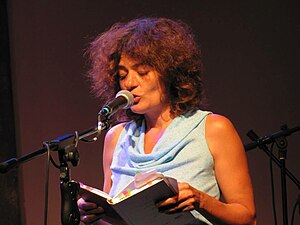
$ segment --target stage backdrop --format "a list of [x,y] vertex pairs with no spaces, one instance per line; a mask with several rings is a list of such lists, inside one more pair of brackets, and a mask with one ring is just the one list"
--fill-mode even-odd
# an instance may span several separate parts
[[[88,82],[84,74],[87,68],[83,53],[91,39],[117,21],[124,21],[141,16],[158,16],[180,19],[191,25],[202,48],[205,67],[205,79],[210,108],[213,112],[225,115],[233,121],[245,144],[251,141],[245,134],[252,128],[259,136],[270,135],[280,130],[281,126],[285,124],[292,127],[300,125],[299,82],[299,3],[295,1],[273,1],[269,3],[262,1],[225,1],[218,3],[211,1],[178,1],[172,0],[160,1],[156,0],[148,1],[87,1],[53,0],[49,1],[31,0],[24,1],[10,0],[8,6],[12,74],[18,157],[41,148],[43,142],[96,125],[98,111],[103,103],[90,95]],[[18,170],[20,180],[22,219],[24,225],[39,225],[43,223],[44,195],[46,156],[43,155],[21,166]],[[247,152],[256,201],[258,224],[274,224],[272,208],[269,163],[269,158],[263,151],[257,149]],[[79,147],[81,160],[79,166],[71,168],[73,178],[101,188],[103,180],[102,169],[102,140],[92,144],[79,143]],[[60,224],[60,208],[59,171],[51,166],[49,197],[49,224]],[[300,151],[299,147],[300,131],[287,138],[288,142],[288,157],[286,161],[287,168],[300,179],[299,162]],[[276,207],[278,216],[278,224],[282,224],[281,211],[280,172],[278,167],[274,165]],[[289,219],[292,207],[299,193],[296,186],[287,177]],[[52,157],[57,158],[54,151]],[[1,215],[0,220],[7,215]]]

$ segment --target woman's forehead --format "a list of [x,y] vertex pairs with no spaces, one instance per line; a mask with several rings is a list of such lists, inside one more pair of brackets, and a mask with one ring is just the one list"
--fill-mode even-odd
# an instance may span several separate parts
[[143,66],[148,66],[143,63],[137,60],[133,59],[133,58],[126,55],[122,54],[120,59],[119,66],[122,67],[133,68],[133,69]]

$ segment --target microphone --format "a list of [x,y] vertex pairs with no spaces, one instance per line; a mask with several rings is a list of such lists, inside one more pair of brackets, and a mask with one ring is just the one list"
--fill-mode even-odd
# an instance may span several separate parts
[[134,98],[132,94],[128,91],[126,90],[120,90],[116,95],[115,99],[110,102],[103,107],[100,111],[99,114],[105,116],[110,116],[117,112],[120,109],[127,109],[131,107],[134,103]]

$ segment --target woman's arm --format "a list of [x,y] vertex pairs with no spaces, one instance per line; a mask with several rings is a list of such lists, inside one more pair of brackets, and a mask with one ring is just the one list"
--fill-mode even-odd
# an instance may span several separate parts
[[225,224],[249,224],[256,225],[254,200],[252,186],[249,174],[245,152],[241,141],[235,129],[230,121],[223,116],[215,115],[208,115],[206,123],[206,139],[210,150],[214,159],[216,177],[225,202],[222,202],[191,186],[187,183],[179,183],[179,193],[176,197],[167,199],[159,205],[163,206],[176,203],[178,205],[170,210],[172,211],[182,211],[196,209],[213,222],[217,222]]
[[115,126],[110,129],[107,133],[105,137],[104,145],[103,150],[103,162],[104,180],[103,191],[107,193],[110,191],[112,184],[111,176],[112,174],[110,167],[112,162],[114,151],[120,135],[124,127],[124,123]]
[[236,130],[230,121],[226,118],[222,116],[213,114],[207,117],[206,136],[208,145],[212,153],[215,163],[215,174],[225,203],[215,202],[207,197],[203,199],[202,207],[205,211],[214,216],[229,224],[255,224],[255,208],[253,192],[250,176],[249,174],[247,160],[244,148],[239,136]]

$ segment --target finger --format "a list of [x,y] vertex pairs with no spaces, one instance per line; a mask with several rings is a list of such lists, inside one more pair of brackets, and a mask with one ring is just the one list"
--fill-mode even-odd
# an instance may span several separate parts
[[88,215],[95,214],[100,214],[104,213],[104,209],[101,207],[96,207],[98,208],[86,211],[84,212]]
[[194,205],[190,205],[188,206],[181,210],[184,211],[191,211],[195,209]]
[[78,207],[84,210],[89,210],[97,208],[97,204],[96,204],[92,202],[84,202],[86,201],[80,202],[78,200]]
[[173,214],[181,212],[190,211],[194,210],[194,207],[190,205],[191,206],[188,206],[184,208],[179,208],[177,207],[164,211],[164,213],[169,214]]
[[183,202],[177,205],[177,206],[170,210],[171,211],[189,211],[195,209],[194,205],[190,203],[186,202]]
[[178,182],[178,190],[180,190],[189,189],[190,187],[190,185],[188,183],[184,182]]
[[158,207],[158,211],[161,212],[163,212],[164,213],[169,211],[177,206],[176,204],[169,204],[167,205]]
[[155,205],[158,207],[164,207],[164,206],[176,204],[178,200],[178,197],[176,196],[169,198],[160,202]]
[[161,212],[168,213],[175,213],[185,211],[189,211],[195,209],[195,203],[192,198],[188,200],[184,201],[179,201],[175,204],[166,206],[159,208],[160,213]]
[[93,223],[94,222],[100,219],[101,217],[100,215],[96,216],[97,215],[83,215],[85,216],[81,216],[80,219],[81,221],[87,224]]

